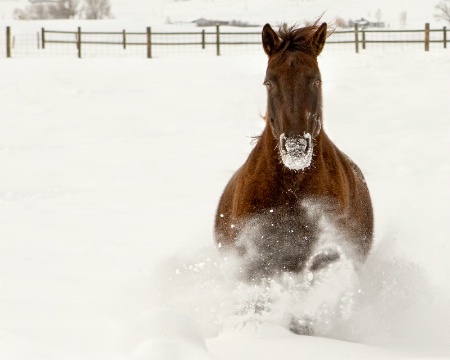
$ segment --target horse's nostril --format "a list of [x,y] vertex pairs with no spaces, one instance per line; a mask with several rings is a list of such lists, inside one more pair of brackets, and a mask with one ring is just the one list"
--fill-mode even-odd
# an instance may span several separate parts
[[284,134],[284,133],[280,135],[280,143],[279,141],[280,145],[281,151],[285,152],[287,151],[286,146],[286,138]]
[[307,140],[302,138],[290,138],[286,140],[285,148],[286,147],[287,152],[305,152],[307,147]]
[[296,136],[286,137],[284,133],[280,137],[280,145],[282,150],[294,155],[304,153],[307,151],[308,145],[308,140],[305,138],[301,136]]

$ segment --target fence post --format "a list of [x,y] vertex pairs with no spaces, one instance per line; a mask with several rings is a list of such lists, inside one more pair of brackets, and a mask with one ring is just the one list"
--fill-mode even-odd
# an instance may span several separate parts
[[45,49],[45,29],[43,28],[41,28],[41,37],[42,49]]
[[124,28],[123,33],[123,49],[126,49],[126,31]]
[[446,26],[444,26],[443,31],[443,36],[444,48],[447,48],[447,30]]
[[218,23],[216,26],[216,44],[217,56],[220,56],[220,26]]
[[430,25],[431,24],[427,23],[425,25],[425,51],[429,51],[430,39]]
[[82,43],[81,34],[81,27],[78,27],[77,36],[77,44],[78,54],[78,58],[80,58],[82,57],[81,48]]
[[7,26],[6,31],[6,56],[7,58],[11,58],[11,30],[9,26]]
[[202,49],[205,49],[206,44],[205,35],[205,31],[203,28],[202,33]]
[[355,23],[355,47],[356,53],[359,53],[359,38],[358,29],[358,25],[359,24]]
[[364,28],[362,30],[362,49],[365,50],[366,48],[366,34]]
[[147,27],[147,58],[152,58],[152,46],[151,31],[151,27]]

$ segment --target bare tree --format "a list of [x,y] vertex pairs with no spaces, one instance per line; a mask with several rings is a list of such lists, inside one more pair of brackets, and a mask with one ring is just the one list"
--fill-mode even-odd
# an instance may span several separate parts
[[336,27],[341,28],[345,28],[347,27],[347,23],[346,22],[343,18],[339,17],[336,17],[334,23]]
[[27,6],[24,10],[20,9],[16,9],[13,14],[15,19],[28,19],[32,20],[37,19],[65,19],[74,18],[79,16],[89,19],[102,19],[111,17],[111,9],[110,0],[85,0],[81,11],[79,8],[79,0],[55,0],[50,2],[34,4]]
[[88,19],[99,19],[110,18],[111,16],[111,8],[110,1],[108,0],[85,0],[84,13],[85,17]]
[[51,19],[52,17],[50,14],[48,6],[45,5],[47,4],[33,4],[28,6],[24,9],[15,9],[13,15],[15,19],[26,20],[34,20],[47,19]]
[[79,0],[58,0],[57,6],[60,8],[62,13],[68,18],[73,18],[78,14],[79,10],[78,8],[79,4]]
[[450,0],[441,0],[435,7],[436,11],[438,12],[434,15],[436,19],[446,21],[450,23]]
[[58,19],[65,19],[74,18],[78,13],[78,0],[59,0],[55,3],[50,5],[49,10],[49,11],[53,18]]
[[378,23],[380,23],[382,18],[382,14],[381,9],[377,9],[376,14],[375,16]]
[[16,20],[25,20],[29,17],[27,17],[27,14],[24,9],[15,8],[13,12],[13,18]]
[[19,19],[37,20],[38,19],[66,19],[73,18],[77,15],[78,11],[78,0],[57,0],[56,2],[48,3],[34,4],[27,6],[24,10],[20,9],[15,9],[14,14],[14,18]]
[[407,11],[402,11],[400,14],[399,19],[401,28],[405,28],[407,19]]

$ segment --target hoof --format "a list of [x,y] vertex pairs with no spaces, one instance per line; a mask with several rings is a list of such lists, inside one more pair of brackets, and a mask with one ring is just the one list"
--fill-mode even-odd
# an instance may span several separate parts
[[304,320],[292,319],[289,328],[290,331],[298,335],[305,335],[310,336],[314,335],[313,329],[311,324],[306,320]]

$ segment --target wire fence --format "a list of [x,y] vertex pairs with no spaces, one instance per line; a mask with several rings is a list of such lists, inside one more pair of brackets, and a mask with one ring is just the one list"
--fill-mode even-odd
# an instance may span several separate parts
[[[11,57],[15,58],[32,57],[77,57],[81,58],[104,57],[126,57],[155,58],[169,56],[182,56],[190,54],[202,55],[206,54],[213,55],[244,54],[261,51],[261,31],[237,31],[232,28],[223,28],[218,25],[207,30],[180,32],[153,32],[150,26],[141,32],[129,32],[125,30],[114,32],[99,32],[83,31],[80,27],[73,31],[65,31],[42,29],[35,33],[15,33],[13,29],[7,27],[5,31],[0,33],[0,53],[0,57]],[[359,52],[368,50],[383,51],[387,49],[412,50],[418,51],[423,50],[428,51],[439,48],[447,48],[448,31],[445,27],[441,29],[430,29],[429,24],[425,24],[424,29],[414,30],[383,30],[361,29],[356,24],[354,29],[335,31],[327,42],[327,51],[348,51]]]

